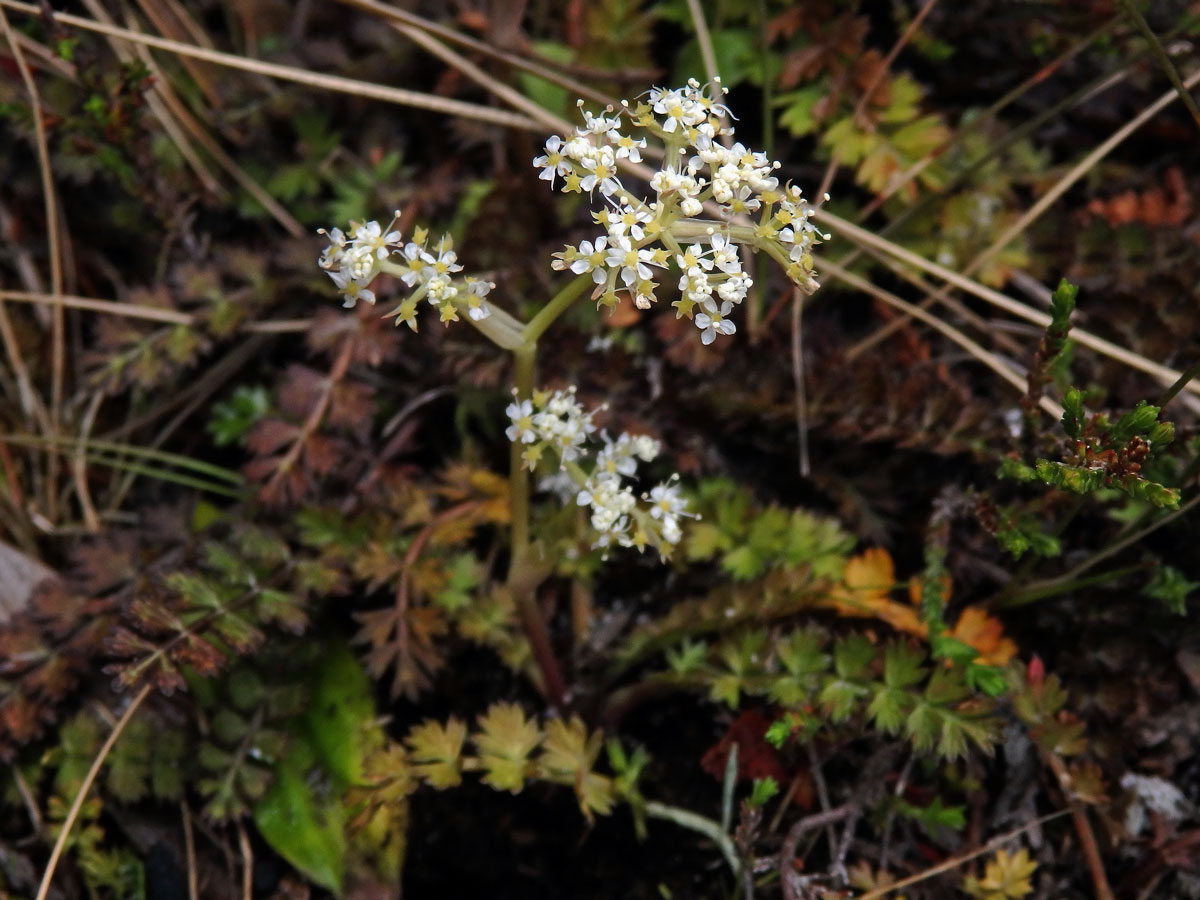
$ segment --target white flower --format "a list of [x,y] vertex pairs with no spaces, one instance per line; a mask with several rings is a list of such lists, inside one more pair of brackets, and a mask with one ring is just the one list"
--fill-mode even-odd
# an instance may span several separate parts
[[627,530],[629,522],[628,516],[636,507],[636,498],[630,488],[620,484],[619,479],[592,477],[586,482],[576,498],[578,506],[591,506],[591,525],[597,532],[621,535]]
[[646,435],[639,435],[631,438],[632,448],[632,453],[644,461],[653,461],[658,455],[661,449],[661,445],[659,441]]
[[722,300],[735,304],[739,304],[744,300],[753,281],[747,276],[739,274],[730,276],[716,287],[717,294]]
[[609,249],[606,261],[610,268],[619,269],[619,275],[623,283],[628,287],[639,281],[648,281],[651,277],[650,265],[659,265],[655,260],[653,251],[648,249],[634,249],[627,237],[619,237]]
[[600,116],[593,116],[590,112],[583,110],[585,125],[578,130],[581,135],[586,133],[598,136],[606,135],[617,130],[620,125],[620,120],[614,117]]
[[513,424],[506,429],[506,436],[510,442],[534,443],[538,438],[533,426],[533,408],[530,399],[519,402],[514,401],[506,409],[506,413]]
[[403,254],[409,270],[400,277],[405,285],[410,287],[419,282],[424,282],[433,271],[432,267],[428,266],[424,258],[425,254],[422,246],[414,242],[410,242],[404,247]]
[[376,301],[376,295],[362,283],[352,278],[349,272],[338,271],[329,273],[332,279],[344,298],[344,307],[349,308],[355,307],[357,301],[361,300],[373,305]]
[[392,251],[393,247],[398,247],[402,239],[400,231],[389,231],[384,233],[377,221],[369,221],[357,227],[354,231],[353,237],[356,243],[380,260],[385,259]]
[[327,232],[323,229],[318,229],[318,233],[326,235],[330,241],[330,245],[324,249],[318,261],[320,267],[327,270],[337,270],[340,266],[340,262],[346,246],[347,238],[340,228],[336,227]]
[[421,252],[421,259],[427,266],[432,268],[439,276],[451,275],[462,271],[462,266],[457,263],[457,256],[448,235],[439,240],[437,257],[425,251]]
[[547,180],[553,186],[555,175],[565,176],[570,173],[571,169],[569,162],[565,159],[562,152],[563,144],[562,139],[556,135],[552,135],[545,144],[546,155],[536,157],[533,161],[533,166],[543,169],[539,176],[539,180]]
[[647,498],[650,503],[650,515],[656,519],[668,518],[673,519],[686,513],[687,507],[687,501],[679,495],[679,486],[671,482],[667,482],[658,485],[651,490]]
[[741,260],[736,248],[723,234],[714,234],[711,239],[711,245],[713,256],[710,266],[714,266],[724,272],[730,274],[741,272]]
[[636,140],[628,136],[620,134],[614,131],[609,133],[608,138],[615,144],[615,158],[626,158],[631,162],[637,163],[641,161],[640,149],[644,149],[648,145],[645,139]]
[[663,541],[667,544],[673,546],[679,543],[682,538],[682,532],[678,520],[672,517],[666,517],[661,521],[660,532]]
[[571,262],[569,268],[574,274],[592,273],[592,280],[597,284],[605,283],[607,276],[604,267],[606,259],[606,250],[607,238],[599,235],[593,243],[584,239],[579,245],[576,258]]
[[712,288],[709,283],[709,276],[698,268],[690,271],[681,277],[678,286],[679,290],[685,294],[689,299],[695,302],[702,302],[711,296]]
[[628,205],[622,205],[619,209],[619,214],[615,215],[610,212],[608,216],[608,229],[609,235],[614,241],[627,236],[637,241],[643,240],[645,235],[642,225],[651,221],[652,217],[649,211],[645,209],[636,209]]
[[694,320],[697,327],[702,330],[702,343],[708,345],[714,342],[717,333],[728,335],[734,334],[736,330],[735,324],[725,317],[730,314],[733,304],[728,301],[723,301],[719,309],[710,299],[704,306],[705,311],[696,315]]
[[684,253],[675,255],[676,261],[682,271],[688,275],[699,273],[701,269],[709,272],[713,266],[713,260],[707,257],[702,247],[698,243],[694,243],[688,247]]

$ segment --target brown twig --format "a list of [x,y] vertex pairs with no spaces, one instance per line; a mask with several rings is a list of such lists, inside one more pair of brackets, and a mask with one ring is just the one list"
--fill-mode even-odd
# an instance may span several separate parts
[[302,425],[294,441],[277,465],[274,473],[263,489],[264,494],[272,492],[277,488],[280,479],[297,463],[307,441],[320,425],[332,399],[333,390],[345,375],[352,357],[353,347],[353,339],[348,335],[343,341],[320,394]]
[[1075,798],[1071,788],[1071,777],[1066,765],[1058,754],[1050,752],[1042,754],[1054,774],[1063,792],[1069,809],[1088,871],[1092,881],[1096,900],[1116,900],[1108,882],[1098,845],[1083,804]]
[[802,314],[805,293],[796,286],[793,290],[791,329],[791,359],[795,389],[795,416],[798,445],[799,473],[802,478],[807,478],[810,473],[807,402],[804,379],[802,332]]
[[[51,294],[60,295],[63,289],[63,272],[58,215],[58,203],[52,175],[47,136],[41,110],[40,95],[20,45],[4,11],[0,7],[0,25],[8,41],[13,58],[29,96],[44,200],[50,274]],[[61,423],[65,370],[65,317],[62,307],[54,306],[51,315],[51,375],[50,410],[47,422],[49,429],[45,431],[47,437],[54,437]],[[48,460],[48,473],[46,487],[47,513],[52,521],[57,518],[57,486],[58,458],[51,456]]]
[[242,881],[242,900],[253,900],[253,867],[254,859],[253,850],[247,832],[240,818],[236,824],[239,846],[243,858]]
[[956,868],[973,859],[991,852],[1000,847],[1027,831],[1069,814],[1067,810],[1060,810],[1034,820],[992,840],[975,850],[952,857],[923,871],[885,886],[874,889],[860,896],[856,900],[878,900],[888,894],[929,879]]
[[82,782],[64,821],[57,840],[52,851],[35,900],[46,900],[58,863],[65,848],[71,831],[79,815],[86,797],[99,773],[100,769],[133,716],[150,694],[153,685],[147,683],[134,698],[115,725],[94,759]]
[[199,900],[198,883],[198,874],[196,860],[194,833],[190,810],[185,799],[181,799],[180,805],[187,872],[188,900]]
[[[813,829],[826,827],[854,815],[859,808],[856,803],[849,803],[804,817],[793,824],[785,836],[779,855],[779,864],[780,882],[784,900],[803,900],[793,889],[790,878],[795,866],[795,859],[799,842],[805,833]],[[835,850],[831,846],[831,854]]]

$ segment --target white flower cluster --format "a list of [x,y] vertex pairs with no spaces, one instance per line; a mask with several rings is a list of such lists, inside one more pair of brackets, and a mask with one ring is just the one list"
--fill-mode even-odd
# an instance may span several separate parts
[[[737,244],[768,252],[785,265],[788,276],[809,293],[817,289],[811,247],[829,236],[820,234],[810,220],[814,211],[796,185],[782,185],[774,173],[780,164],[735,142],[726,148],[719,140],[734,133],[724,122],[729,110],[709,97],[694,78],[681,90],[654,89],[633,108],[626,101],[617,112],[610,107],[599,117],[583,110],[584,123],[568,141],[553,135],[533,163],[552,186],[561,177],[561,191],[593,194],[598,187],[605,206],[594,217],[607,233],[556,254],[553,268],[591,275],[596,287],[593,297],[603,305],[614,306],[618,289],[632,294],[639,309],[657,301],[654,269],[666,269],[673,259],[680,271],[677,315],[693,318],[706,344],[737,329],[727,316],[746,296],[753,282],[743,270]],[[617,174],[617,160],[640,161],[646,138],[634,139],[620,130],[625,120],[661,140],[665,147],[664,163],[649,183],[655,196],[642,198],[627,190]],[[717,204],[723,217],[713,220],[700,219],[706,201]],[[737,224],[738,217],[757,219],[754,225]]]
[[568,476],[577,505],[590,508],[590,522],[597,535],[595,547],[634,546],[641,550],[649,543],[666,556],[682,537],[680,518],[688,516],[686,500],[680,496],[675,476],[641,496],[648,506],[641,507],[632,486],[625,481],[637,478],[638,463],[655,460],[661,449],[658,441],[647,436],[622,433],[614,441],[605,433],[600,433],[601,446],[595,450],[590,473],[580,465],[591,455],[586,443],[597,432],[592,413],[584,410],[573,389],[535,393],[530,400],[511,402],[506,411],[511,423],[506,432],[510,441],[524,444],[522,455],[527,467],[533,469],[549,448],[558,456],[562,474]]
[[[377,295],[368,287],[379,273],[388,273],[398,278],[413,292],[389,314],[415,331],[418,306],[423,299],[438,308],[441,322],[458,321],[458,309],[464,309],[473,320],[480,321],[491,314],[484,300],[495,284],[469,277],[457,277],[462,270],[449,235],[444,235],[432,249],[428,249],[428,231],[419,227],[406,245],[399,231],[393,230],[394,220],[385,230],[375,220],[353,226],[348,237],[340,228],[318,230],[331,241],[318,260],[320,267],[327,271],[344,298],[344,306],[353,307],[359,299],[374,305]],[[392,255],[399,256],[402,262],[392,261]]]

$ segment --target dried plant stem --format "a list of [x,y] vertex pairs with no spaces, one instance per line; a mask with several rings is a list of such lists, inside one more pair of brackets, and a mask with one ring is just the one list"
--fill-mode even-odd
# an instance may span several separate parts
[[[1163,515],[1139,530],[1113,541],[1078,564],[1066,573],[1056,577],[1027,584],[1017,593],[1000,601],[1003,606],[1016,606],[1058,594],[1077,585],[1079,577],[1100,563],[1127,548],[1139,544],[1153,532],[1188,513],[1200,503],[1200,494],[1196,494],[1177,509]],[[1140,569],[1139,565],[1118,570],[1119,574],[1104,573],[1096,578],[1102,581],[1121,576]]]
[[[822,210],[816,215],[856,243],[875,247],[942,278],[948,283],[920,303],[922,307],[943,300],[953,286],[967,291],[987,301],[1045,327],[1049,322],[1049,317],[969,280],[970,276],[990,261],[1035,221],[1069,189],[1115,148],[1178,96],[1172,91],[1164,94],[1082,158],[1049,190],[984,250],[973,258],[960,275],[905,251],[903,255],[894,251],[903,249],[889,241],[870,235],[875,241],[864,241],[865,230]],[[1071,336],[1078,342],[1168,382],[1175,380],[1178,374],[1079,329],[1074,329]],[[1200,82],[1200,71],[1196,71],[1183,83],[1188,90]],[[879,330],[888,334],[904,324],[901,317]]]
[[[88,18],[64,13],[55,13],[55,20],[65,25],[103,34],[220,65],[314,87],[431,111],[524,130],[543,131],[542,126],[532,119],[497,109],[408,90],[343,77],[311,72],[302,69],[256,60],[104,24]],[[40,15],[41,9],[37,5],[11,0],[0,0],[0,6],[31,15]]]
[[[862,246],[882,252],[918,269],[933,275],[954,286],[1010,313],[1044,328],[1050,324],[1051,319],[1049,315],[983,285],[966,276],[946,268],[829,212],[822,210],[816,216],[848,239]],[[1082,329],[1072,328],[1071,338],[1082,345],[1169,384],[1177,380],[1182,374]],[[1187,390],[1200,395],[1200,385],[1194,382],[1187,384]]]
[[78,817],[84,802],[104,762],[133,716],[150,694],[153,685],[147,683],[133,699],[115,725],[94,759],[82,782],[64,821],[57,840],[52,851],[35,900],[46,900],[58,863],[65,848],[71,831]]
[[793,287],[791,331],[791,358],[795,388],[795,413],[798,447],[799,471],[800,476],[806,478],[810,475],[810,465],[808,435],[808,416],[804,378],[802,331],[802,316],[804,301],[804,293],[797,287]]
[[105,396],[102,391],[96,391],[93,395],[80,425],[80,431],[76,451],[71,458],[72,471],[85,528],[92,533],[100,531],[101,523],[93,502],[87,479],[87,445],[99,408]]
[[[163,323],[190,326],[198,324],[198,317],[190,313],[130,303],[65,294],[55,295],[38,292],[0,290],[0,301],[52,305]],[[302,332],[311,327],[312,319],[288,319],[284,320],[263,320],[244,323],[239,330],[244,332],[269,334]]]
[[[909,303],[870,282],[831,263],[824,263],[824,267],[838,279],[881,300],[937,330],[956,343],[1011,385],[1023,395],[1027,387],[1025,380],[995,355],[952,326],[918,306]],[[1039,407],[1054,419],[1061,418],[1063,411],[1062,406],[1044,395],[1038,402]]]
[[[829,812],[832,807],[827,785],[824,777],[822,761],[819,756],[813,741],[809,740],[804,744],[811,774],[821,808],[823,812]],[[831,854],[833,853],[835,846],[835,834],[832,826],[835,820],[830,820],[821,823],[825,828]],[[792,854],[794,857],[794,844]]]
[[1125,12],[1142,34],[1157,61],[1198,127],[1200,127],[1200,110],[1188,89],[1182,81],[1176,68],[1160,42],[1136,5],[1132,0],[1118,0]]
[[1103,862],[1096,839],[1087,817],[1086,811],[1082,803],[1074,797],[1071,791],[1071,777],[1061,757],[1052,752],[1043,754],[1064,793],[1091,879],[1096,900],[1115,900],[1104,869]]
[[993,839],[975,850],[948,859],[923,871],[883,887],[877,888],[859,896],[856,900],[879,900],[887,895],[959,867],[970,860],[989,853],[1028,831],[1069,814],[1068,810],[1060,810],[1034,820],[1020,827]]
[[[785,900],[803,900],[794,889],[790,877],[794,870],[796,856],[800,839],[807,832],[817,828],[831,828],[833,824],[855,815],[858,810],[857,804],[849,803],[804,817],[793,824],[785,836],[778,858],[780,884]],[[831,853],[835,852],[832,830],[830,831]]]
[[181,799],[180,808],[186,861],[188,894],[189,900],[199,900],[198,883],[198,876],[195,847],[194,832],[190,810],[185,799]]
[[342,344],[328,376],[324,387],[301,427],[298,435],[278,464],[274,473],[263,490],[272,491],[280,480],[298,461],[308,439],[319,426],[331,401],[334,388],[344,377],[349,365],[353,349],[352,341],[348,336]]
[[21,407],[26,416],[38,425],[43,434],[49,435],[51,428],[49,417],[41,398],[34,389],[7,308],[0,293],[0,339],[4,343],[5,352],[15,378]]
[[236,823],[239,845],[243,860],[242,873],[242,900],[253,900],[253,876],[254,854],[247,832],[240,818]]
[[[29,97],[43,193],[49,261],[51,294],[60,295],[63,289],[63,269],[57,197],[53,180],[47,137],[41,109],[40,95],[20,45],[16,38],[6,15],[0,7],[0,25],[3,29],[15,62]],[[61,424],[65,371],[65,315],[61,306],[53,306],[51,312],[51,376],[50,405],[47,436],[55,435]],[[58,459],[52,456],[49,460],[45,495],[48,515],[51,521],[57,518],[58,494],[57,484]]]
[[711,35],[702,9],[699,0],[687,0],[687,5],[699,47],[707,81],[714,87],[719,84],[720,76],[718,69]]
[[[365,11],[396,23],[406,25],[449,43],[456,44],[482,56],[486,56],[513,68],[533,74],[568,91],[571,95],[608,105],[617,105],[618,100],[579,81],[560,74],[535,61],[535,57],[507,52],[455,30],[438,24],[408,11],[373,0],[337,0],[340,4]],[[599,79],[609,77],[609,72],[595,72],[588,76]],[[551,64],[559,64],[550,59]]]

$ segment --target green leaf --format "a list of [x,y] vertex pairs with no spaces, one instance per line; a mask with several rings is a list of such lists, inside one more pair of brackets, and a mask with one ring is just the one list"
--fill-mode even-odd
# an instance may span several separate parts
[[998,697],[1006,692],[1008,688],[1006,672],[1002,667],[983,665],[972,662],[967,665],[966,672],[966,680],[969,687],[973,690],[991,697]]
[[754,780],[750,797],[746,801],[751,808],[760,808],[779,792],[779,786],[773,777],[768,777]]
[[724,555],[721,562],[722,568],[737,581],[748,581],[763,573],[766,561],[759,549],[748,544],[743,544]]
[[529,765],[529,755],[539,744],[542,736],[536,722],[526,718],[520,707],[510,703],[495,703],[479,721],[479,732],[473,735],[473,741],[479,753],[480,762],[485,772],[483,781],[498,790],[507,790],[515,794],[522,790]]
[[[1039,459],[1036,464],[1037,474],[1047,485],[1076,493],[1084,494],[1093,492],[1104,486],[1104,472],[1100,470],[1068,465],[1063,463]],[[1064,412],[1064,421],[1068,415]]]
[[1070,326],[1070,315],[1075,310],[1078,287],[1071,284],[1064,278],[1059,283],[1051,297],[1051,329],[1066,331]]
[[446,567],[447,579],[445,586],[433,597],[434,603],[447,611],[452,613],[470,606],[474,599],[479,580],[479,564],[473,553],[462,553],[455,556]]
[[918,702],[909,715],[905,723],[906,733],[915,749],[922,752],[932,749],[938,739],[940,730],[940,721],[936,708],[925,702]]
[[835,646],[834,657],[834,665],[838,675],[844,679],[860,679],[864,677],[867,669],[876,656],[875,646],[863,635],[855,633],[838,640]]
[[576,715],[568,721],[557,719],[548,722],[542,753],[537,762],[540,778],[574,787],[582,812],[590,819],[592,814],[609,815],[616,800],[612,780],[593,771],[595,763],[603,743],[603,735],[598,731],[589,736],[585,725]]
[[339,787],[361,783],[363,776],[364,759],[374,743],[380,741],[371,681],[348,646],[339,643],[326,650],[314,675],[311,699],[305,718],[307,737],[322,768],[335,777]]
[[880,730],[888,734],[896,734],[903,724],[907,714],[913,704],[913,697],[909,692],[897,689],[880,688],[867,706],[867,715]]
[[921,651],[906,643],[895,641],[886,646],[884,657],[884,682],[889,688],[902,689],[921,681],[925,674],[923,665],[924,655]]
[[1186,604],[1189,596],[1200,584],[1189,580],[1178,569],[1169,565],[1161,565],[1141,592],[1146,596],[1160,601],[1172,612],[1181,616],[1187,614]]
[[1112,428],[1110,432],[1110,438],[1113,444],[1125,444],[1136,435],[1144,435],[1156,425],[1160,411],[1160,407],[1149,404],[1145,401],[1140,401],[1132,410],[1124,414]]
[[341,896],[345,867],[346,846],[342,808],[339,804],[328,802],[328,798],[315,796],[308,777],[314,754],[307,742],[297,740],[287,757],[275,766],[275,779],[270,789],[253,807],[253,819],[261,835],[273,849],[314,883]]
[[810,627],[805,629],[795,630],[777,642],[775,650],[779,660],[790,675],[799,678],[827,671],[830,664],[830,656],[822,651],[827,636],[817,627]]
[[1035,468],[1015,459],[1006,457],[1001,462],[996,473],[996,477],[1016,481],[1020,483],[1028,483],[1038,479],[1038,474]]
[[686,639],[676,648],[670,648],[666,650],[665,655],[666,660],[672,672],[681,675],[687,674],[696,670],[703,664],[707,657],[708,647],[705,642]]
[[975,648],[944,633],[931,635],[929,641],[932,654],[935,659],[945,660],[964,665],[972,661],[979,656],[979,651]]
[[462,751],[467,731],[465,723],[451,716],[445,725],[435,720],[428,720],[412,729],[406,739],[412,755],[414,773],[423,778],[434,788],[440,790],[456,786],[461,782]]
[[941,797],[936,796],[929,805],[922,807],[913,805],[900,798],[895,798],[894,805],[897,812],[916,821],[929,833],[941,828],[947,828],[956,831],[962,830],[965,826],[965,806],[944,806]]
[[1065,394],[1063,400],[1064,413],[1061,420],[1064,430],[1069,437],[1077,439],[1081,436],[1086,414],[1083,407],[1082,392],[1076,388],[1071,388]]
[[834,679],[826,683],[819,696],[819,701],[834,723],[843,721],[851,715],[859,699],[867,694],[869,690],[865,685]]
[[818,83],[801,89],[780,95],[775,100],[775,105],[782,110],[777,117],[777,123],[795,137],[805,136],[816,130],[818,123],[812,112],[820,100],[828,95],[828,89],[822,84]]

